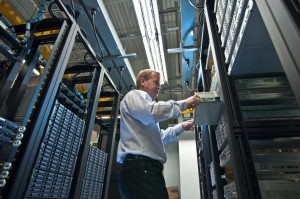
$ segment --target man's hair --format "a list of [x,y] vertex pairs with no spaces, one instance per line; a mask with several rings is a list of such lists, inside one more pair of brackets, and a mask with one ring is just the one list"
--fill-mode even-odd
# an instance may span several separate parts
[[136,80],[136,85],[138,90],[140,87],[141,78],[145,78],[143,79],[148,80],[151,78],[152,73],[156,73],[160,74],[160,72],[156,70],[150,69],[143,69],[145,70],[141,70],[138,74]]

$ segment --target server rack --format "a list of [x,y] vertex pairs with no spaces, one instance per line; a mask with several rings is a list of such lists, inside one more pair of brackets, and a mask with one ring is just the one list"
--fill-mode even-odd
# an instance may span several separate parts
[[[7,43],[1,46],[1,64],[8,69],[1,71],[1,99],[0,110],[1,116],[0,120],[1,128],[1,165],[0,188],[1,198],[103,198],[107,195],[110,168],[112,163],[112,152],[108,146],[105,152],[90,146],[90,138],[100,102],[99,100],[103,93],[109,92],[113,94],[110,115],[111,115],[109,132],[111,138],[110,142],[114,142],[120,98],[120,94],[109,75],[107,70],[99,61],[96,54],[89,44],[75,20],[61,1],[56,1],[56,5],[61,9],[62,18],[53,19],[49,18],[40,23],[35,24],[30,38],[25,45],[17,39],[5,33],[1,37],[1,42]],[[83,61],[85,65],[71,65],[72,57],[77,49],[86,52]],[[46,61],[40,57],[43,45],[52,44],[51,52]],[[40,76],[33,76],[33,69],[38,67],[41,61],[44,66]],[[88,91],[80,94],[76,88],[78,84],[85,85]],[[23,34],[26,30],[24,25],[15,26],[17,34]],[[36,36],[32,34],[49,30],[54,34]],[[91,179],[91,173],[102,171],[100,176]],[[87,191],[95,193],[94,195],[85,195]],[[89,56],[89,63],[85,58]],[[104,90],[102,84],[106,85]]]
[[[215,0],[217,1],[206,1],[204,9],[205,19],[202,35],[202,41],[200,57],[202,70],[206,70],[211,76],[203,75],[198,87],[206,91],[216,91],[220,93],[223,109],[218,125],[200,125],[196,136],[197,140],[201,193],[203,198],[300,198],[298,188],[299,168],[299,140],[300,134],[299,123],[299,91],[294,88],[298,84],[299,66],[298,59],[294,57],[298,47],[294,44],[299,43],[299,24],[294,16],[298,16],[295,11],[299,3],[278,1],[274,2],[266,1],[239,0],[233,1]],[[291,28],[290,34],[284,28],[284,21],[289,21],[287,25]],[[207,56],[203,53],[207,48],[209,52]],[[209,45],[204,41],[209,40]],[[274,11],[280,7],[280,11]],[[283,49],[288,50],[283,53]],[[291,75],[292,70],[295,74]]]

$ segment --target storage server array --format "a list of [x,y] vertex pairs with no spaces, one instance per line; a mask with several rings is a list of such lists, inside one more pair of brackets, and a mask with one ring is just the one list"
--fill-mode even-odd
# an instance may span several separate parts
[[90,146],[89,154],[85,172],[84,181],[82,188],[81,194],[81,198],[84,199],[96,199],[101,198],[103,189],[103,186],[105,174],[107,158],[107,153],[104,152],[93,146]]
[[75,90],[76,93],[75,93],[70,90],[63,84],[61,84],[60,87],[60,92],[58,93],[58,97],[62,103],[74,112],[76,112],[79,116],[83,117],[84,115],[81,114],[86,114],[86,107],[84,102],[83,99],[80,98],[83,96],[78,96],[78,94],[79,92]]
[[21,126],[20,126],[17,124],[4,118],[0,117],[0,144],[4,146],[16,147],[20,146],[21,142],[20,140],[23,138],[23,134],[26,128],[27,127]]
[[235,182],[233,182],[224,186],[224,198],[227,199],[238,199],[237,193],[236,186]]
[[28,188],[27,191],[25,199],[34,198],[68,198],[70,188],[72,179],[72,177],[68,176],[45,171],[41,170],[34,170],[32,175],[32,179]]
[[[298,85],[296,78],[291,78],[289,71],[294,71],[299,64],[292,65],[290,61],[299,50],[284,50],[284,54],[282,49],[291,49],[294,45],[282,44],[289,40],[298,42],[297,34],[298,26],[292,19],[295,15],[287,11],[293,7],[284,1],[275,5],[267,1],[241,0],[214,0],[214,16],[212,12],[212,2],[206,4],[205,17],[207,24],[207,32],[210,40],[209,44],[202,42],[203,47],[210,46],[212,62],[207,61],[206,66],[216,66],[218,79],[223,105],[223,113],[218,124],[210,127],[203,143],[207,145],[199,155],[203,160],[199,158],[200,162],[199,167],[206,169],[201,174],[201,179],[207,180],[201,187],[203,191],[202,198],[248,198],[281,199],[300,198],[300,176],[299,104],[296,99],[298,89],[293,90],[293,86]],[[211,83],[206,89],[213,89],[217,87],[211,77],[206,80]],[[293,24],[287,32],[288,24]]]
[[[68,97],[62,98],[61,95],[66,92],[64,86],[62,86],[59,92],[57,100],[55,102],[39,151],[38,155],[35,161],[35,164],[30,181],[27,188],[26,197],[29,198],[68,198],[76,162],[77,157],[81,141],[82,133],[84,128],[85,122],[78,114],[84,111],[79,108],[75,94],[71,95],[72,98]],[[70,103],[75,101],[77,103]]]
[[0,164],[0,172],[1,170],[0,177],[0,189],[4,187],[6,183],[6,177],[7,179],[9,175],[9,171],[10,169],[12,164],[9,162],[5,162],[1,161]]
[[213,199],[217,199],[217,193],[215,188],[212,192],[213,198]]
[[221,33],[222,31],[222,25],[225,17],[225,13],[227,5],[227,0],[218,0],[217,4],[215,5],[217,5],[216,12],[216,16],[218,28],[218,32]]
[[6,182],[6,181],[9,177],[9,170],[10,170],[12,166],[12,162],[11,153],[13,149],[15,149],[21,145],[21,139],[23,138],[23,134],[27,127],[21,126],[11,121],[4,118],[0,117],[0,190],[5,186]]
[[230,163],[231,158],[230,153],[229,145],[227,145],[223,151],[221,153],[219,157],[220,161],[220,166],[224,168],[228,166]]
[[263,199],[298,199],[300,198],[299,183],[294,183],[292,180],[291,182],[282,180],[275,180],[277,181],[271,180],[273,181],[259,181],[259,185],[261,190],[261,195]]
[[237,54],[240,49],[240,45],[242,40],[243,39],[246,28],[247,27],[249,23],[248,22],[250,15],[251,15],[254,8],[254,4],[252,0],[249,0],[247,6],[247,7],[244,13],[245,13],[243,18],[242,21],[240,29],[237,35],[237,38],[235,43],[234,46],[231,46],[232,50],[232,52],[229,65],[229,73],[235,63]]
[[210,175],[211,179],[211,185],[214,186],[216,185],[215,172],[215,168],[213,163],[215,162],[211,162],[210,167],[210,173],[211,177]]
[[229,18],[227,28],[228,28],[227,39],[226,37],[226,33],[223,38],[222,45],[225,48],[224,53],[225,59],[225,63],[229,64],[231,59],[232,52],[235,45],[238,34],[240,30],[241,25],[243,20],[244,14],[248,0],[237,0],[235,4],[236,5],[232,7],[233,12],[229,13],[228,12]]
[[218,126],[217,127],[215,131],[216,136],[217,146],[218,150],[221,151],[224,147],[227,142],[226,143],[227,135],[228,127],[224,120],[223,115],[221,115]]
[[263,198],[270,199],[300,198],[299,182],[300,178],[300,162],[299,158],[300,152],[300,144],[299,139],[280,139],[266,143],[261,141],[251,141],[253,159],[254,161],[257,176],[260,186],[261,194]]
[[221,46],[223,47],[225,46],[229,31],[230,26],[232,21],[234,8],[235,8],[236,0],[228,0],[227,5],[223,22],[222,26],[222,30],[220,38],[221,38]]
[[225,116],[221,115],[219,123],[215,131],[216,136],[217,148],[219,152],[220,153],[218,157],[220,162],[221,172],[222,184],[224,183],[224,198],[229,199],[233,199],[237,198],[237,194],[236,190],[234,191],[233,191],[235,187],[233,174],[233,170],[231,164],[231,153],[227,139],[227,134],[229,130],[228,124],[225,122],[224,117]]

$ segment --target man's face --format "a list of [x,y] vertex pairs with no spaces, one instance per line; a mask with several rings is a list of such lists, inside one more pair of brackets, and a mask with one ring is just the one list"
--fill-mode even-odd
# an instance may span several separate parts
[[160,90],[161,90],[160,79],[160,75],[157,73],[155,73],[153,72],[150,79],[148,80],[146,80],[142,78],[141,83],[143,87],[143,90],[147,92],[153,100],[157,98]]

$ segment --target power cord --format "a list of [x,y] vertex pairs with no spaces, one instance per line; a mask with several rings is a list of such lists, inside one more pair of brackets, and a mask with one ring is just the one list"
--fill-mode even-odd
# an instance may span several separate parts
[[189,81],[185,81],[186,86],[189,91],[197,92],[197,90],[195,89],[190,89],[189,86]]
[[198,21],[201,26],[203,26],[203,20],[204,10],[204,6],[200,4],[202,3],[196,4],[195,4],[191,1],[193,0],[189,0],[190,6],[191,4],[194,8],[199,9],[201,9],[198,16]]
[[196,67],[199,65],[200,60],[198,60],[190,66],[189,65],[189,59],[186,59],[185,61],[187,65],[188,70],[191,70],[195,65],[195,67],[198,71],[200,69]]
[[193,0],[189,0],[189,3],[195,8],[201,8],[199,9],[203,8],[203,6],[199,4],[195,4],[191,1]]
[[95,21],[96,9],[93,8],[91,14],[92,14],[92,18],[93,28],[94,34],[97,41],[98,45],[99,46],[101,55],[100,56],[100,62],[102,63],[104,56],[103,51],[101,47],[100,42],[97,36],[95,24]]
[[49,13],[52,17],[62,21],[63,20],[65,19],[63,18],[61,18],[55,15],[52,10],[52,5],[57,3],[55,2],[53,2],[49,4],[48,7],[48,11]]
[[120,66],[120,70],[121,72],[119,81],[118,86],[119,91],[121,92],[122,89],[121,84],[121,80],[123,77],[123,72],[125,68],[124,66]]
[[93,66],[87,59],[88,54],[90,56],[91,56],[89,52],[86,52],[84,56],[84,61],[88,64],[92,66]]
[[202,27],[203,25],[204,21],[203,23],[204,13],[204,9],[202,8],[199,13],[198,18],[198,22]]

